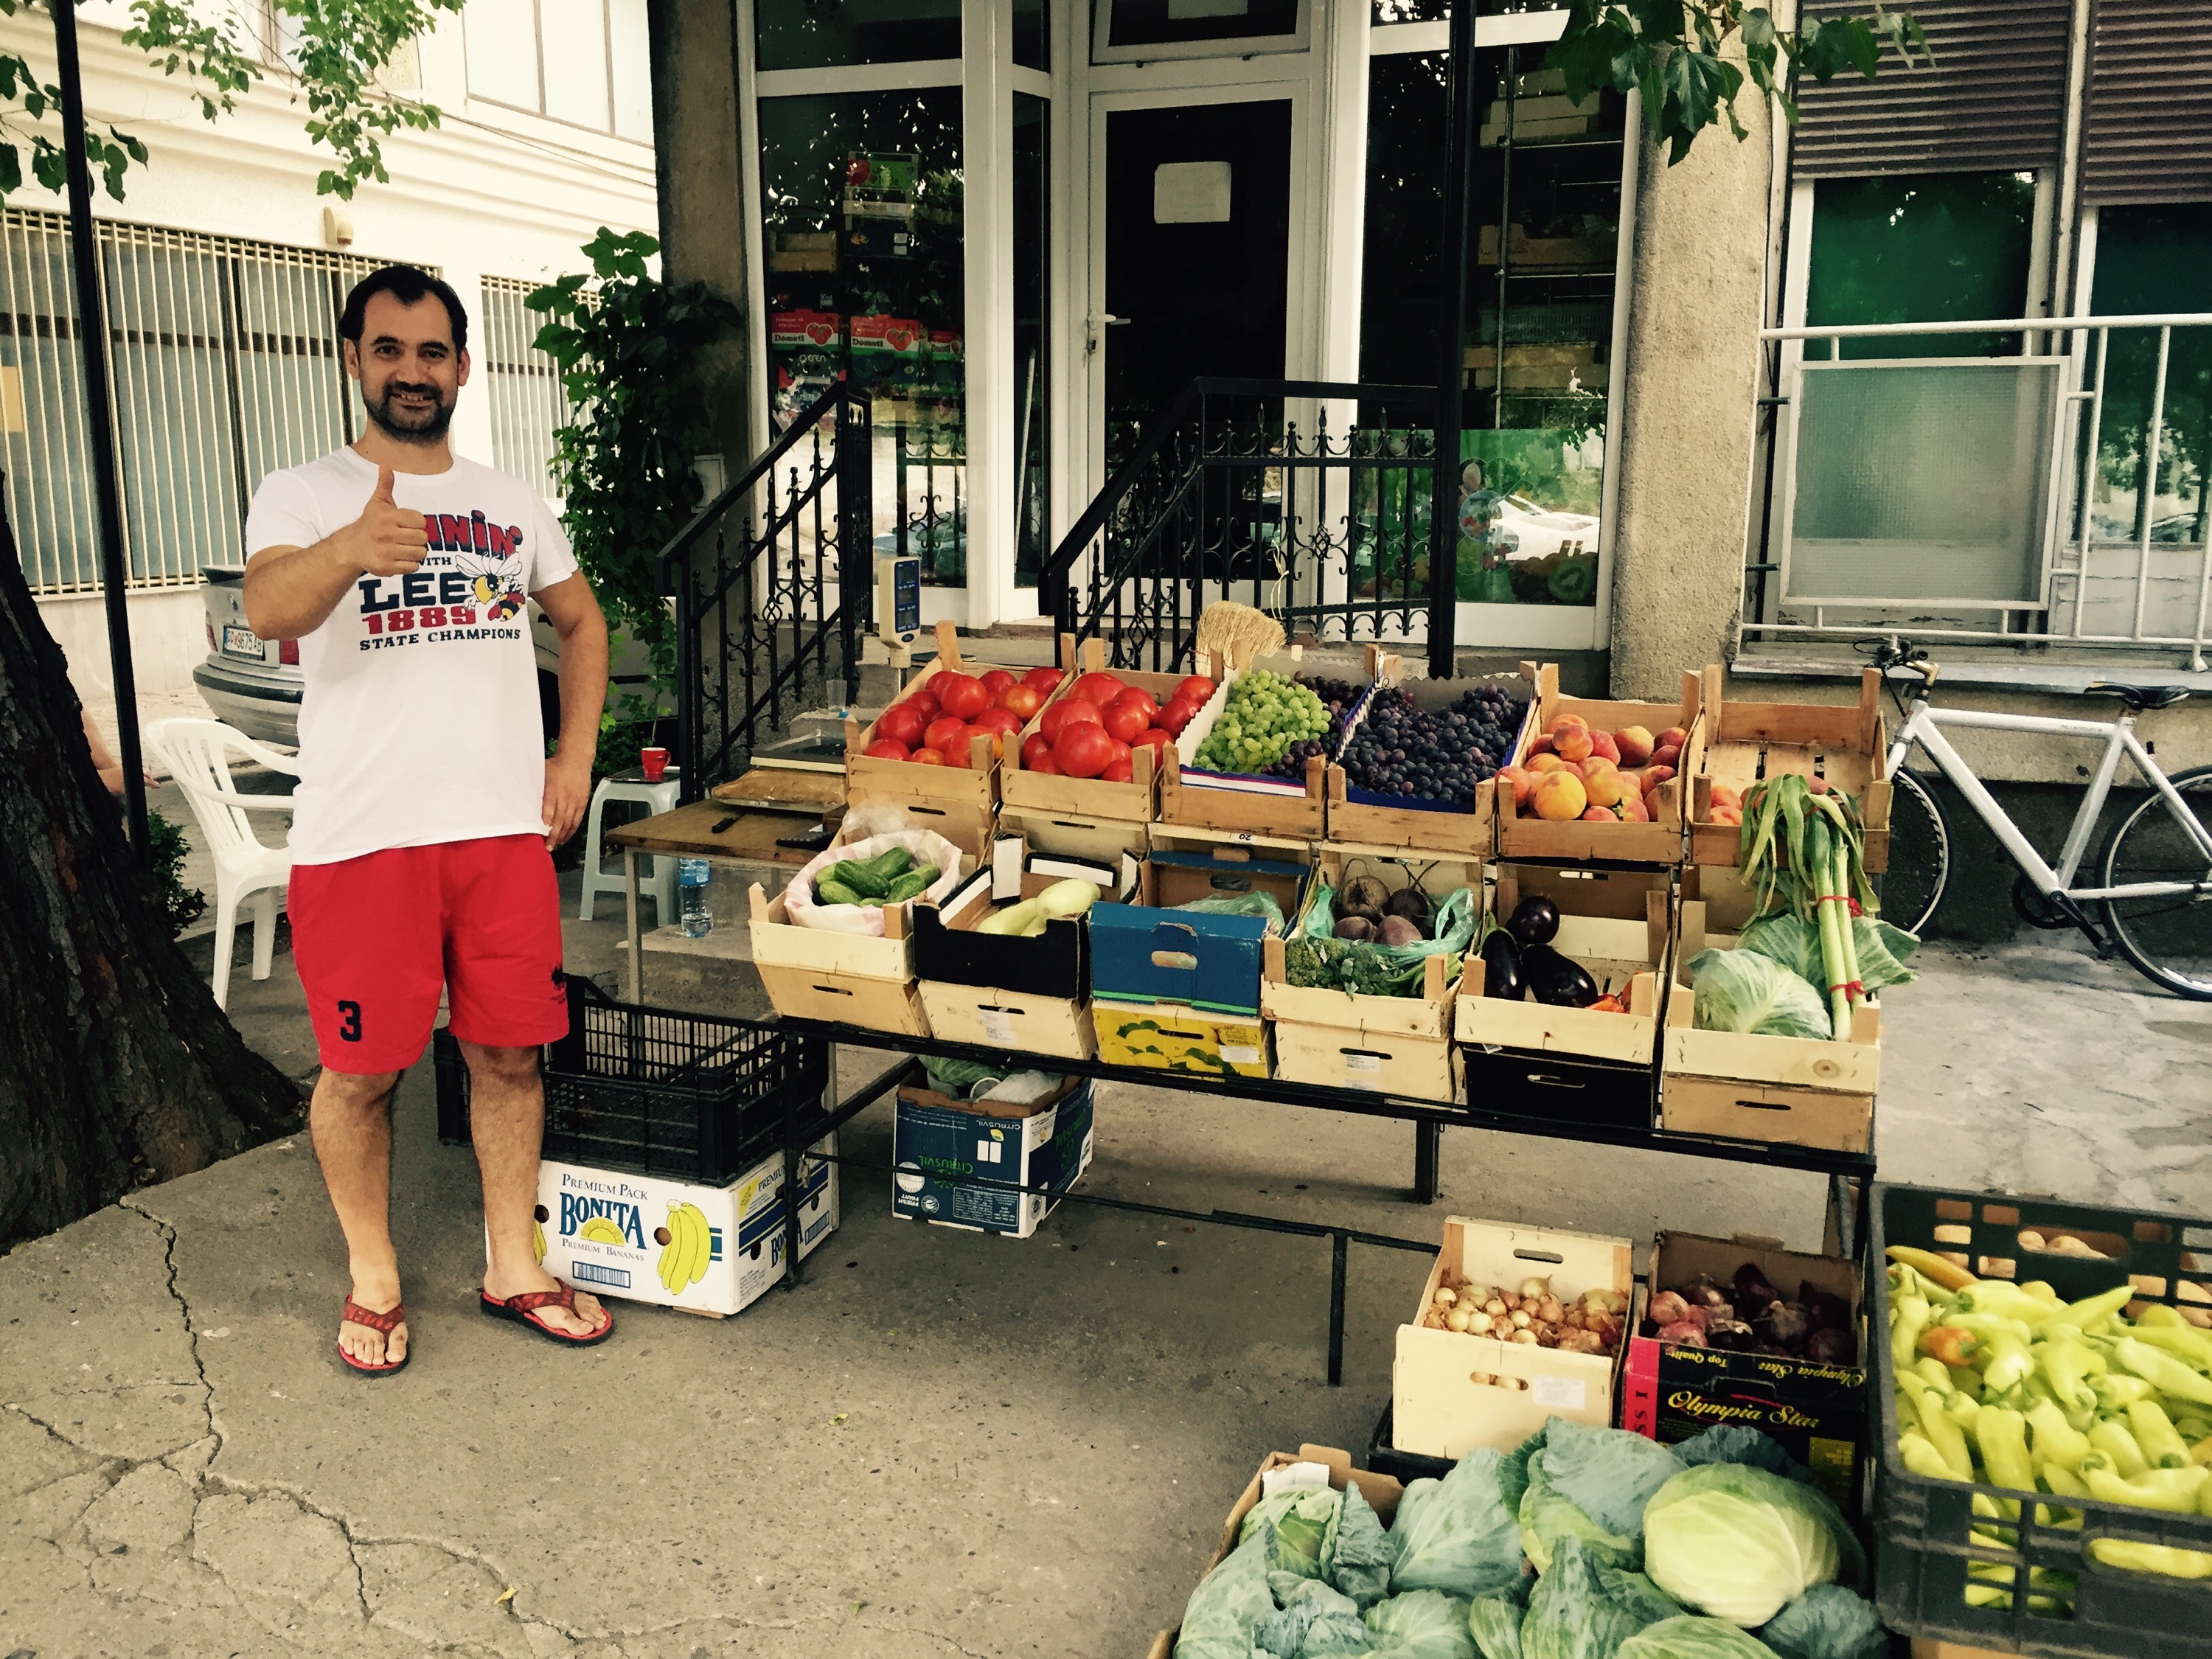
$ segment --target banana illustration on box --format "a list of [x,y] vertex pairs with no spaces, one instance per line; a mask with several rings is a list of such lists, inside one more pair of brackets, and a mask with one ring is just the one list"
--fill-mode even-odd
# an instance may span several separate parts
[[687,1201],[670,1204],[666,1228],[670,1239],[662,1249],[658,1266],[659,1276],[665,1290],[677,1296],[703,1278],[712,1254],[709,1228],[703,1212]]
[[548,1247],[542,1224],[533,1218],[532,1237],[534,1260],[542,1265],[546,1255]]
[[580,1229],[578,1236],[585,1240],[605,1244],[623,1245],[628,1243],[622,1230],[613,1220],[603,1216],[588,1218]]

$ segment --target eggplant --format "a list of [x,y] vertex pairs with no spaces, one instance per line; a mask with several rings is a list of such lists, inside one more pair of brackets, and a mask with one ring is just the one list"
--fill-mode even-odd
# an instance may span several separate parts
[[1507,921],[1506,928],[1521,945],[1547,945],[1557,935],[1559,925],[1559,914],[1555,903],[1548,898],[1533,895],[1519,902]]
[[1485,997],[1512,1000],[1524,1000],[1527,993],[1521,954],[1513,937],[1504,932],[1492,933],[1485,941],[1480,953],[1485,969]]
[[1587,1007],[1597,1000],[1601,994],[1592,976],[1581,966],[1546,944],[1524,944],[1521,952],[1523,972],[1534,1000],[1552,1006]]

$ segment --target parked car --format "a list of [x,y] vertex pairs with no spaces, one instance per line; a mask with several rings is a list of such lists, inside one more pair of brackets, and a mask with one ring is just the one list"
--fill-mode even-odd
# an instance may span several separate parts
[[1517,545],[1506,556],[1516,562],[1540,558],[1560,553],[1595,555],[1601,520],[1589,514],[1548,509],[1516,495],[1502,497],[1500,516],[1503,525],[1517,537]]

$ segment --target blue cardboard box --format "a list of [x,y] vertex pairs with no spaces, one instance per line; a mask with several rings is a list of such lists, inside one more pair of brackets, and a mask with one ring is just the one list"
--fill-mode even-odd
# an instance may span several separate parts
[[[899,1090],[894,1134],[894,1216],[1028,1238],[1090,1164],[1093,1144],[1093,1080],[1071,1077],[1044,1099],[1027,1103],[957,1099],[921,1087]],[[1045,1194],[957,1184],[963,1176],[1049,1190]]]
[[1142,866],[1140,904],[1099,903],[1090,913],[1092,992],[1099,999],[1182,1004],[1192,1008],[1256,1015],[1261,1006],[1263,946],[1269,924],[1261,917],[1181,910],[1173,907],[1196,900],[1265,892],[1281,907],[1285,926],[1297,914],[1309,869],[1304,865],[1251,858],[1240,848],[1223,848],[1210,853],[1155,852]]

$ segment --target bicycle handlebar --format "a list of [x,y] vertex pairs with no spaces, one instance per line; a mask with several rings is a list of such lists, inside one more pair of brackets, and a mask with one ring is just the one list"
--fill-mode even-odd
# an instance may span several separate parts
[[1932,661],[1927,651],[1905,640],[1880,641],[1872,653],[1873,663],[1887,678],[1893,669],[1901,669],[1917,673],[1927,685],[1932,687],[1940,674],[1940,666]]

